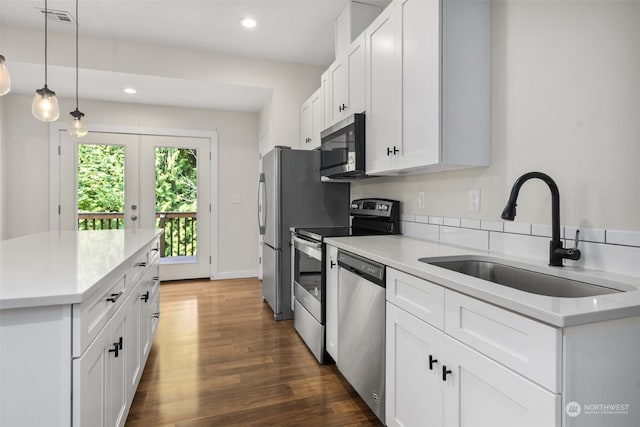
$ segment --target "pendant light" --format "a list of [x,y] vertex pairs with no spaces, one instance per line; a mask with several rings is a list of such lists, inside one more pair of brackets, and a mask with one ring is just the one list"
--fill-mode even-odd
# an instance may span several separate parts
[[75,1],[76,11],[75,17],[76,23],[76,106],[75,110],[69,113],[68,125],[67,129],[69,134],[78,138],[83,137],[88,134],[88,129],[86,125],[86,121],[84,119],[84,113],[80,112],[78,108],[78,25],[79,27],[78,18],[78,0]]
[[7,94],[10,90],[11,83],[10,76],[7,69],[5,65],[5,57],[0,54],[0,96]]
[[45,17],[45,55],[44,59],[45,71],[45,83],[43,88],[36,90],[36,95],[32,104],[32,114],[39,120],[47,122],[53,122],[59,118],[59,108],[57,99],[55,93],[48,88],[47,83],[47,27],[48,15],[47,0],[45,0],[45,9],[44,13]]

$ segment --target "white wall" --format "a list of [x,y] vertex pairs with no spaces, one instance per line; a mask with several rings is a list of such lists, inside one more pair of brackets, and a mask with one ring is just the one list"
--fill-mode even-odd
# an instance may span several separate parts
[[[277,145],[288,145],[297,144],[299,137],[299,107],[320,85],[320,76],[325,68],[316,66],[255,59],[237,56],[152,45],[82,37],[80,45],[81,69],[136,75],[165,77],[190,81],[272,89],[274,94],[261,113],[261,124],[266,124],[270,118],[272,125],[272,136]],[[14,63],[43,64],[42,32],[5,26],[0,31],[3,42],[4,55]],[[57,33],[49,27],[49,48],[48,61],[50,68],[50,83],[54,86],[56,67],[75,68],[75,40],[72,35]],[[34,89],[42,86],[41,76],[33,84]]]
[[[377,178],[352,184],[352,197],[381,196],[402,200],[404,213],[498,220],[515,178],[526,172],[536,170],[548,173],[560,187],[562,223],[575,226],[640,230],[640,1],[533,1],[493,1],[492,48],[492,165],[486,168],[393,178]],[[516,221],[550,224],[550,192],[542,182],[529,181],[520,192]],[[481,189],[481,212],[475,213],[467,211],[468,189]],[[426,191],[426,209],[417,209],[417,191]]]
[[[81,101],[80,106],[90,124],[169,129],[202,130],[218,130],[218,201],[212,204],[218,208],[218,273],[227,276],[255,275],[257,263],[255,196],[257,178],[258,134],[258,114],[116,103],[93,101]],[[7,135],[3,142],[5,160],[3,182],[6,178],[5,203],[2,215],[5,220],[5,238],[49,230],[49,126],[31,117],[31,96],[9,94],[3,98],[5,109],[4,128]],[[65,120],[67,113],[75,108],[74,100],[60,99],[61,120]],[[240,195],[241,204],[231,204],[232,195]]]

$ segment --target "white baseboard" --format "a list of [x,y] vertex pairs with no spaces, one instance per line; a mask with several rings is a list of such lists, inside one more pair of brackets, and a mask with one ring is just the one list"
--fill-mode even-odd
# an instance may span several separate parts
[[219,272],[211,277],[211,280],[216,280],[233,279],[242,278],[257,277],[257,270],[251,270],[249,271],[241,271],[223,272]]

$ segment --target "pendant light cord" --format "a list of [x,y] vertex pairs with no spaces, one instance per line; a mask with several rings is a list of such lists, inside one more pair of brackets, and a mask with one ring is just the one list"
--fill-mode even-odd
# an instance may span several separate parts
[[45,0],[45,14],[44,12],[45,18],[45,53],[44,57],[45,69],[45,89],[47,86],[47,46],[48,42],[47,38],[48,20],[48,13],[47,0]]
[[78,56],[79,58],[78,51],[78,29],[79,25],[78,20],[78,0],[76,0],[75,4],[76,8],[76,13],[75,17],[76,21],[76,110],[78,110],[78,103],[79,105],[78,96],[78,63]]

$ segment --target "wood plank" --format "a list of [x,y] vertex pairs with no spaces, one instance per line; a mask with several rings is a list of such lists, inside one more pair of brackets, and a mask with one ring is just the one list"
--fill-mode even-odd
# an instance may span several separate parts
[[335,365],[319,365],[293,328],[292,321],[274,321],[272,311],[262,300],[261,281],[252,278],[217,281],[204,280],[164,283],[161,287],[161,316],[158,332],[127,420],[126,426],[177,426],[181,427],[230,426],[380,426],[379,421],[339,373]]

